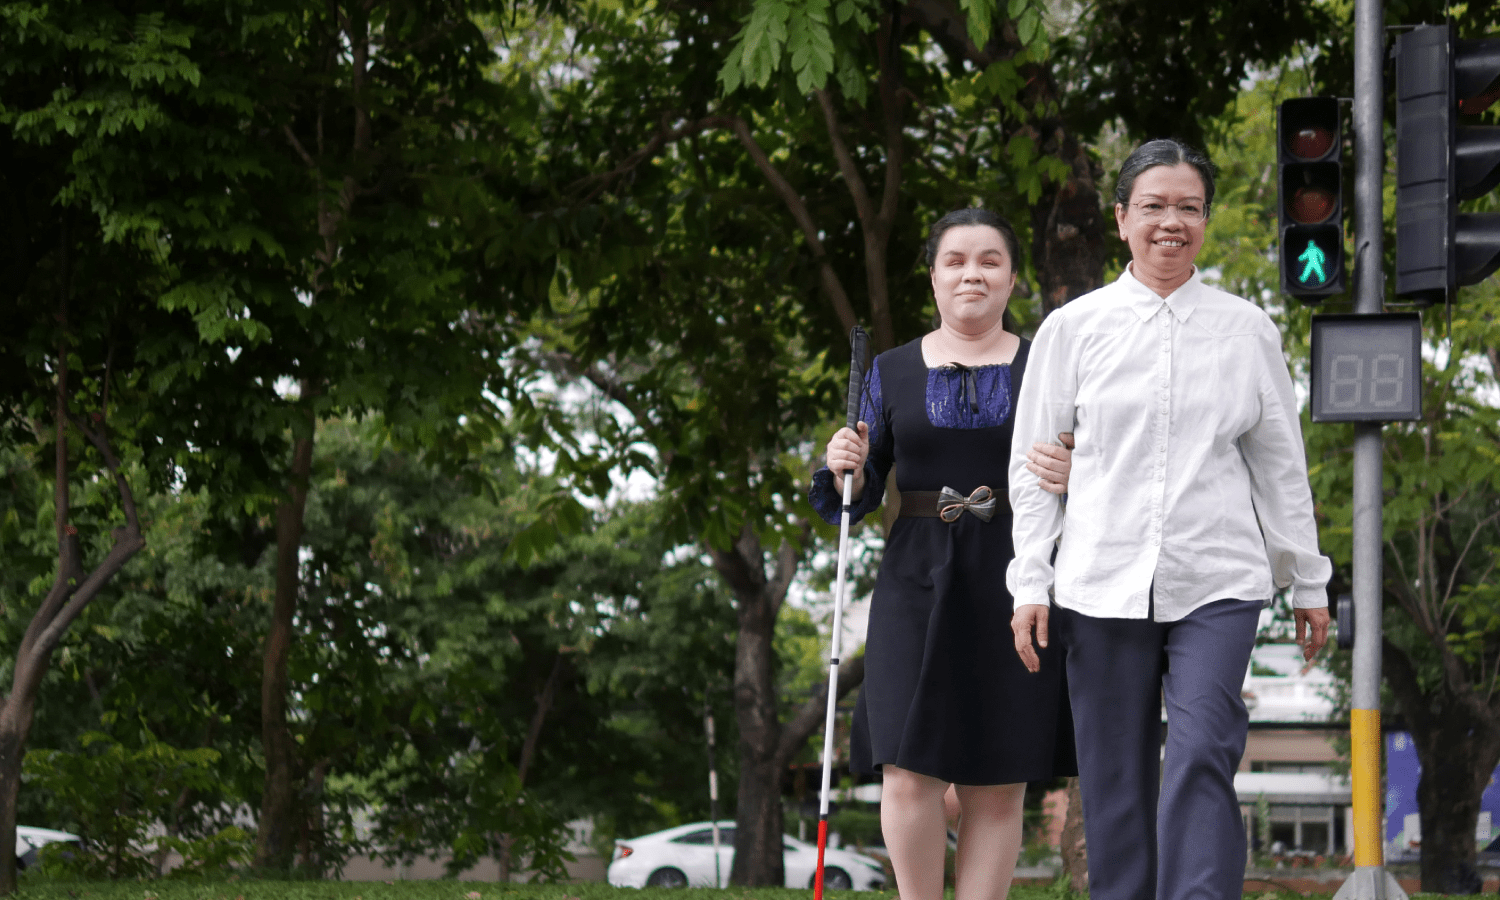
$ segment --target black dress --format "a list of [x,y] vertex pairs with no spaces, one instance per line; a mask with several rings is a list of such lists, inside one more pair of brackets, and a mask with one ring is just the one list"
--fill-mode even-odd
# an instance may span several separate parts
[[[866,673],[854,716],[850,766],[857,772],[871,773],[884,763],[958,784],[983,785],[1038,781],[1076,773],[1071,717],[1057,644],[1041,652],[1042,671],[1029,674],[1016,655],[1010,624],[1013,603],[1005,585],[1006,566],[1013,556],[1007,475],[1014,408],[1030,345],[1023,340],[1011,365],[926,367],[919,339],[880,355],[868,380],[862,419],[872,427],[864,493],[854,512],[857,516],[873,511],[881,501],[886,476],[894,462],[902,491],[937,491],[946,486],[966,496],[986,485],[1001,498],[995,515],[988,523],[967,512],[950,524],[938,518],[899,517],[891,527],[876,582],[865,649]],[[826,468],[816,474],[810,498],[825,518],[837,522],[840,500]]]

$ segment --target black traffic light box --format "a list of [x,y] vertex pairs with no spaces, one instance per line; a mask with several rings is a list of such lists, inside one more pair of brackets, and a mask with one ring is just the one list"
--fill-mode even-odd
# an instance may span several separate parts
[[1342,150],[1342,126],[1338,101],[1333,97],[1308,97],[1285,100],[1279,105],[1277,124],[1279,247],[1282,291],[1306,302],[1320,302],[1322,298],[1343,292],[1345,284],[1341,156]]
[[1425,303],[1446,302],[1458,286],[1477,284],[1500,267],[1500,213],[1460,213],[1459,202],[1483,196],[1500,184],[1500,127],[1459,124],[1460,117],[1480,114],[1500,96],[1500,39],[1459,40],[1452,23],[1436,26],[1419,26],[1399,36],[1395,44],[1397,119],[1397,294]]

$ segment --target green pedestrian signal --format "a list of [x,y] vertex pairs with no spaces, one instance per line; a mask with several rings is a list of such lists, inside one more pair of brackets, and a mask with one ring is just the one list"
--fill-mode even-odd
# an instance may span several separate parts
[[1341,227],[1332,222],[1315,225],[1290,224],[1283,229],[1284,252],[1282,270],[1287,292],[1301,299],[1326,296],[1330,291],[1343,289],[1342,258],[1343,252]]
[[1327,255],[1318,245],[1315,241],[1309,240],[1305,249],[1297,261],[1304,264],[1300,274],[1297,280],[1303,285],[1311,287],[1320,286],[1328,280],[1323,268]]
[[1284,101],[1277,110],[1279,256],[1282,291],[1303,302],[1314,303],[1344,291],[1345,268],[1344,259],[1341,156],[1343,147],[1343,133],[1338,99],[1329,96],[1296,98]]

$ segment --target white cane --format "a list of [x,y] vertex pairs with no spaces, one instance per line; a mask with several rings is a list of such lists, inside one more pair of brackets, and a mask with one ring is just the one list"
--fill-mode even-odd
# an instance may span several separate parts
[[[817,846],[817,862],[814,884],[814,900],[822,900],[824,881],[824,858],[827,840],[834,733],[840,648],[842,609],[846,578],[854,471],[844,472],[844,480],[835,584],[833,593],[834,607],[829,665]],[[859,418],[868,335],[861,327],[855,325],[850,334],[851,357],[846,410],[846,426],[856,432]]]

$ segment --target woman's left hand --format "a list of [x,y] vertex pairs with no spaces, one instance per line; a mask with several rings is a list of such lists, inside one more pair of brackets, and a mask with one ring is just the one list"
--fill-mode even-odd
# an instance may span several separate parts
[[1039,485],[1043,490],[1056,494],[1065,494],[1068,489],[1068,479],[1070,474],[1072,450],[1075,446],[1073,433],[1059,433],[1062,445],[1040,442],[1034,443],[1028,455],[1027,470],[1039,477]]

